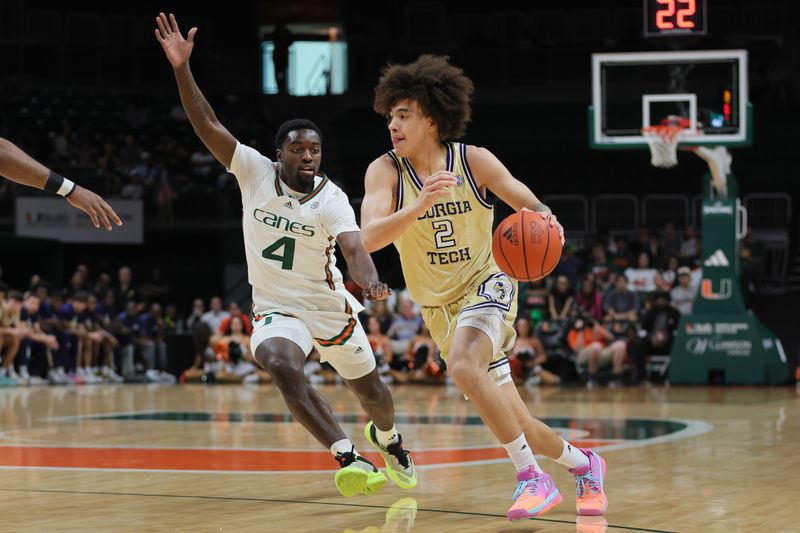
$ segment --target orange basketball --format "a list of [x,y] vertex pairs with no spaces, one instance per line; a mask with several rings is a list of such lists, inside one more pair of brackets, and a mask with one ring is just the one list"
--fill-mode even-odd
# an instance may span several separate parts
[[533,281],[541,279],[550,274],[558,264],[562,250],[562,244],[557,227],[551,227],[541,214],[534,211],[524,210],[511,215],[499,224],[494,233],[492,246],[493,256],[500,269],[510,276],[520,281]]

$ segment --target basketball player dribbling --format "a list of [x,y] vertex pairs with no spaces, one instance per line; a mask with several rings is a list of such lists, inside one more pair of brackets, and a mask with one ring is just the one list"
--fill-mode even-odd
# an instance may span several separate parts
[[548,207],[538,200],[528,187],[516,179],[489,150],[453,141],[462,136],[471,114],[470,101],[473,85],[460,69],[449,64],[446,57],[424,55],[412,64],[386,66],[375,90],[374,110],[388,119],[388,127],[394,149],[374,160],[365,173],[366,192],[362,205],[362,240],[370,253],[393,243],[397,247],[410,296],[422,307],[423,318],[446,359],[448,371],[457,387],[473,402],[482,419],[505,448],[516,468],[518,482],[507,517],[511,520],[538,516],[560,503],[562,498],[549,475],[540,470],[531,448],[567,467],[576,478],[577,512],[581,515],[601,515],[608,506],[603,488],[605,461],[589,449],[580,449],[561,439],[553,430],[531,415],[511,379],[509,363],[504,353],[514,345],[513,323],[516,313],[516,282],[500,271],[491,255],[493,208],[484,195],[488,189],[517,211],[525,208],[540,212],[559,229],[563,243],[563,230]]
[[318,171],[321,162],[322,134],[313,122],[297,118],[281,125],[276,135],[276,163],[238,141],[221,125],[198,87],[188,66],[197,28],[192,28],[184,40],[173,15],[159,14],[155,34],[173,68],[184,109],[196,133],[217,159],[236,176],[242,193],[244,238],[249,278],[253,288],[254,316],[251,350],[258,365],[269,371],[294,417],[322,444],[330,449],[340,467],[335,476],[336,487],[345,496],[374,493],[386,483],[386,476],[359,454],[334,417],[329,404],[306,380],[302,366],[314,347],[337,370],[371,419],[365,429],[365,437],[384,459],[387,476],[403,489],[413,488],[417,481],[414,464],[394,424],[394,406],[387,386],[380,380],[371,346],[356,315],[364,307],[346,291],[333,253],[338,243],[354,280],[364,288],[364,296],[371,300],[385,299],[391,291],[379,280],[373,262],[363,246],[354,213],[344,192]]

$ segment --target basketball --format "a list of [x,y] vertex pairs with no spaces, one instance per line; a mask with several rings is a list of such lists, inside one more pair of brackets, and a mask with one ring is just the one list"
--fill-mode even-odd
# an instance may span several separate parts
[[540,213],[528,210],[523,210],[509,216],[498,225],[493,236],[492,249],[494,258],[500,269],[510,276],[520,281],[533,281],[542,279],[551,273],[559,262],[562,250],[562,243],[557,226],[552,228]]

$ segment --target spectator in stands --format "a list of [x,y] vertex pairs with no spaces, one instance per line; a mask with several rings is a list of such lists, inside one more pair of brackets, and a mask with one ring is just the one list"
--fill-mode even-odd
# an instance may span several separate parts
[[369,316],[367,319],[367,325],[366,330],[368,340],[377,360],[390,365],[393,361],[393,355],[391,339],[381,331],[381,326],[380,321],[377,316]]
[[19,378],[30,385],[42,385],[47,384],[46,380],[42,379],[47,373],[49,365],[47,354],[48,350],[58,350],[58,343],[56,337],[44,332],[41,321],[41,300],[36,294],[28,293],[25,297],[20,313],[20,324],[26,329],[25,336],[21,343],[19,354]]
[[665,355],[670,353],[675,331],[678,325],[680,314],[677,309],[670,305],[670,293],[659,291],[653,295],[653,303],[651,308],[641,317],[639,339],[635,351],[635,356],[638,380],[646,380],[646,360],[649,355]]
[[98,304],[97,299],[94,295],[90,294],[87,301],[87,307],[90,317],[88,339],[91,343],[92,357],[92,372],[104,380],[113,383],[120,383],[125,380],[114,371],[114,351],[119,344],[116,338],[110,331],[111,325],[110,316],[104,313]]
[[575,255],[573,246],[568,242],[564,244],[564,245],[561,257],[555,271],[558,275],[564,275],[568,278],[570,286],[574,287],[579,285],[581,273],[583,269],[583,262]]
[[597,242],[591,247],[592,258],[587,271],[593,274],[595,283],[598,289],[603,293],[612,283],[617,274],[613,271],[612,264],[608,261],[606,252],[602,242]]
[[650,264],[654,266],[660,265],[664,257],[663,249],[659,237],[652,233],[649,237],[648,243],[645,251],[648,253],[650,260]]
[[207,324],[211,333],[216,335],[220,330],[220,326],[224,320],[230,317],[230,312],[223,310],[223,305],[222,298],[218,296],[213,296],[210,301],[210,310],[202,315],[201,320]]
[[91,320],[87,307],[88,301],[88,293],[82,291],[77,293],[66,303],[61,306],[57,313],[62,325],[63,340],[59,341],[61,357],[57,358],[56,371],[60,368],[67,372],[74,368],[75,372],[73,380],[77,383],[92,383],[96,381],[91,374],[91,342],[87,340],[87,336]]
[[388,331],[392,323],[393,318],[386,300],[380,300],[375,302],[368,302],[368,308],[370,316],[374,316],[379,319],[381,326],[381,331],[386,332]]
[[565,320],[570,317],[573,311],[574,303],[574,298],[568,277],[562,274],[557,277],[555,282],[548,295],[548,302],[549,318],[552,320]]
[[672,222],[667,222],[662,233],[661,244],[663,257],[678,256],[682,246],[682,242],[676,230],[675,224]]
[[238,317],[243,323],[246,335],[252,334],[252,327],[249,315],[242,311],[242,310],[238,303],[234,301],[229,302],[228,312],[229,316],[222,320],[218,329],[213,333],[216,335],[223,334],[229,327],[230,322],[234,317]]
[[174,377],[166,373],[167,361],[167,349],[164,337],[164,324],[161,305],[153,303],[147,312],[141,314],[138,318],[140,325],[140,333],[139,344],[142,349],[142,357],[145,367],[145,375],[150,382],[175,383]]
[[691,314],[697,288],[691,285],[691,271],[688,267],[684,266],[678,269],[678,285],[671,290],[671,295],[672,305],[683,315],[687,315]]
[[660,274],[665,283],[671,288],[677,284],[677,272],[680,265],[680,261],[677,255],[670,255],[667,259],[665,269],[660,272]]
[[655,277],[658,272],[656,269],[651,267],[651,259],[648,252],[640,252],[637,258],[637,264],[635,268],[630,268],[625,271],[625,277],[627,277],[632,290],[644,295],[650,294],[656,290]]
[[113,331],[120,344],[120,368],[122,375],[125,379],[133,379],[135,374],[134,363],[138,340],[141,334],[141,324],[139,319],[138,304],[132,300],[127,303],[126,309],[116,317]]
[[430,332],[424,322],[420,321],[418,330],[408,343],[407,354],[410,363],[411,373],[410,371],[409,381],[417,383],[440,383],[444,381],[445,375],[444,363],[440,356],[439,350],[431,336]]
[[414,312],[413,303],[408,298],[404,298],[398,301],[397,309],[387,334],[392,340],[394,353],[402,353],[408,350],[410,342],[419,330],[422,322],[422,318]]
[[85,274],[81,271],[76,269],[73,273],[70,278],[69,284],[62,292],[65,298],[69,299],[77,293],[80,292],[86,292],[87,280]]
[[115,301],[118,308],[127,309],[128,302],[133,301],[137,302],[139,306],[137,311],[141,312],[144,308],[144,304],[138,289],[133,286],[132,275],[131,269],[127,266],[122,266],[118,272],[118,283],[116,289]]
[[598,321],[603,321],[602,296],[601,292],[597,290],[595,283],[594,278],[591,274],[587,274],[581,282],[580,289],[575,299],[576,314],[580,316],[591,317]]
[[604,301],[605,319],[606,322],[617,321],[636,321],[638,316],[640,304],[638,293],[629,290],[627,276],[618,276],[615,283],[615,287],[607,294]]
[[245,329],[245,325],[240,315],[233,315],[221,338],[217,342],[215,346],[215,352],[217,356],[223,363],[217,371],[215,376],[217,381],[235,383],[245,383],[270,382],[272,378],[270,373],[260,370],[253,364],[254,360],[250,351],[250,336]]
[[615,272],[623,272],[633,264],[633,258],[628,241],[622,236],[617,236],[614,241],[614,247],[615,249],[611,261]]
[[167,304],[165,308],[164,315],[165,334],[179,334],[185,332],[185,326],[182,319],[179,317],[178,313],[177,306],[173,304]]
[[591,317],[578,319],[568,334],[568,343],[571,349],[577,354],[576,361],[576,367],[580,370],[586,369],[587,373],[586,387],[592,389],[598,386],[598,371],[611,365],[613,371],[608,385],[614,387],[621,384],[624,361],[627,356],[627,345],[625,340],[614,340],[614,335],[599,322]]
[[686,230],[684,240],[681,244],[679,255],[679,257],[689,264],[691,265],[696,263],[701,254],[700,240],[698,239],[696,227],[692,226],[688,226]]
[[532,385],[545,384],[560,384],[560,378],[542,367],[547,361],[547,354],[542,343],[533,333],[530,321],[522,317],[515,320],[514,327],[517,334],[514,345],[509,356],[509,360],[512,371],[512,376],[518,384],[523,383]]
[[25,334],[24,329],[20,327],[20,318],[23,296],[19,291],[10,290],[0,302],[0,354],[2,358],[2,366],[0,366],[0,382],[11,382],[8,384],[16,384],[20,379],[14,368],[14,362]]
[[526,282],[520,282],[518,286],[519,295],[518,302],[518,315],[523,316],[530,317],[534,322],[538,322],[546,318],[549,312],[548,305],[548,301],[549,291],[546,286],[544,279]]
[[196,298],[193,300],[191,313],[189,315],[185,320],[185,323],[188,330],[193,330],[194,326],[199,322],[202,322],[202,318],[205,313],[205,308],[203,300],[200,298]]

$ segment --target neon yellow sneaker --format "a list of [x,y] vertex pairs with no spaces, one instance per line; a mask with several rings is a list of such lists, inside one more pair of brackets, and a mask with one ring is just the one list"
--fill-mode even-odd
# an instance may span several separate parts
[[336,457],[341,467],[335,474],[335,483],[337,488],[342,495],[346,497],[351,497],[357,494],[372,494],[378,491],[386,482],[386,476],[380,471],[370,462],[366,459],[351,452],[349,452]]
[[404,497],[392,504],[387,511],[384,525],[381,529],[381,533],[406,532],[410,532],[416,518],[418,505],[416,500],[408,497]]
[[414,463],[409,452],[404,449],[402,445],[402,437],[398,434],[398,442],[385,447],[378,442],[375,424],[371,420],[366,426],[364,432],[365,436],[370,443],[381,455],[385,463],[387,476],[399,487],[405,489],[411,489],[415,487],[417,483],[417,477]]

